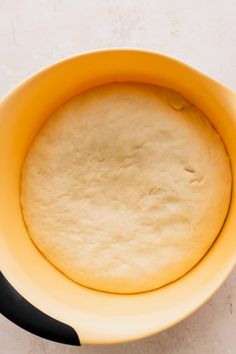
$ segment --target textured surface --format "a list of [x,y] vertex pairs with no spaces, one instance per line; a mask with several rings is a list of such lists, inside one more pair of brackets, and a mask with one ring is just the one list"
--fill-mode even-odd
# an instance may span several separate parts
[[185,274],[201,259],[214,240],[222,226],[228,209],[231,191],[231,174],[229,160],[221,139],[201,112],[173,91],[148,85],[126,84],[109,84],[89,90],[70,100],[49,118],[34,141],[23,166],[21,190],[21,198],[26,224],[35,243],[52,264],[72,279],[83,285],[100,290],[118,293],[135,293],[155,289],[173,281]]
[[[38,69],[64,57],[87,50],[106,47],[128,46],[139,47],[155,50],[178,57],[236,90],[236,28],[235,24],[236,4],[234,0],[197,1],[191,0],[103,0],[99,1],[69,0],[34,1],[0,0],[0,51],[1,55],[0,72],[1,83],[0,92],[1,97],[23,79]],[[147,339],[133,343],[109,347],[91,347],[73,348],[49,342],[29,334],[18,328],[0,316],[0,354],[70,354],[74,353],[93,354],[220,354],[236,354],[236,338],[235,334],[236,322],[235,306],[236,302],[236,275],[235,271],[225,284],[211,300],[192,316],[169,330]]]

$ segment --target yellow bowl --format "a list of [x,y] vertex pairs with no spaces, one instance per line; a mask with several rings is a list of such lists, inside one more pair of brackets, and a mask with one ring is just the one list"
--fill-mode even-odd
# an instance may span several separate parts
[[206,114],[223,139],[231,159],[234,186],[236,171],[236,94],[227,88],[192,68],[171,58],[155,53],[136,50],[105,50],[72,57],[43,70],[27,80],[3,100],[0,105],[0,237],[0,268],[5,277],[20,294],[38,309],[58,320],[71,326],[77,333],[82,344],[102,344],[115,343],[133,340],[156,333],[173,325],[192,313],[216,291],[229,274],[236,262],[236,201],[234,188],[230,208],[225,224],[218,238],[209,251],[203,258],[190,272],[180,279],[158,290],[134,295],[124,295],[110,294],[88,289],[71,281],[51,265],[39,252],[29,238],[23,220],[19,201],[21,166],[30,143],[45,120],[57,107],[74,95],[93,86],[113,81],[129,81],[151,83],[165,86],[174,89],[182,94]]

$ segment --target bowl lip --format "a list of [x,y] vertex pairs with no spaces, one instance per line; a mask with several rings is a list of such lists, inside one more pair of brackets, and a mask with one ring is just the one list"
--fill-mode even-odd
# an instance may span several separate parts
[[208,75],[181,60],[174,57],[170,55],[164,54],[157,51],[151,49],[147,49],[143,47],[111,47],[113,48],[106,47],[97,49],[93,50],[93,49],[89,50],[76,54],[71,55],[64,58],[53,61],[51,64],[43,66],[40,69],[36,70],[31,74],[27,75],[25,79],[22,80],[18,83],[4,95],[0,100],[0,105],[7,99],[16,91],[29,82],[37,76],[47,72],[53,68],[77,58],[106,53],[134,53],[147,54],[160,57],[164,59],[169,60],[190,70],[207,79],[213,83],[219,85],[223,88],[236,95],[236,93],[224,84]]
[[[134,53],[147,54],[160,57],[164,59],[169,60],[190,70],[229,91],[235,94],[235,92],[217,80],[216,80],[188,64],[174,57],[144,48],[128,47],[118,47],[108,48],[104,47],[95,50],[91,50],[69,56],[65,58],[57,60],[50,64],[42,67],[42,68],[34,72],[21,81],[0,99],[0,106],[17,91],[27,84],[38,75],[45,74],[53,68],[77,58],[106,53]],[[129,334],[129,337],[123,340],[121,339],[108,341],[96,342],[88,340],[81,344],[95,344],[93,345],[102,344],[115,344],[128,342],[148,337],[167,329],[175,325],[190,316],[208,301],[218,290],[229,276],[233,269],[236,263],[236,256],[233,262],[232,260],[225,269],[220,280],[210,286],[207,295],[203,295],[195,304],[190,306],[190,309],[186,309],[183,314],[175,317],[175,319],[166,324],[161,326],[156,330],[150,330],[144,331],[141,335]],[[19,291],[23,288],[17,278],[7,270],[7,266],[3,266],[3,273],[6,278]]]

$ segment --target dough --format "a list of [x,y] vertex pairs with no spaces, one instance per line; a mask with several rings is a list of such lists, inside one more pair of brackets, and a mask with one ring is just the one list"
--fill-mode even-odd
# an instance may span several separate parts
[[94,88],[78,95],[65,104],[49,118],[35,139],[25,160],[22,172],[21,199],[23,214],[30,236],[39,249],[52,264],[70,278],[82,285],[103,291],[119,293],[136,293],[158,288],[184,275],[203,257],[221,229],[229,206],[231,190],[231,175],[229,159],[219,136],[201,112],[175,92],[159,87],[144,84],[114,83]]

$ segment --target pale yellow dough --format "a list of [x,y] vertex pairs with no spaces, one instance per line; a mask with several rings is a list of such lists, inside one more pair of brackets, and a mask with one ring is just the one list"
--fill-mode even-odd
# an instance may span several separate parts
[[205,254],[218,234],[224,222],[230,201],[231,185],[230,163],[221,139],[205,117],[193,106],[182,97],[167,89],[145,85],[117,83],[101,86],[80,94],[64,105],[49,118],[35,139],[26,158],[22,171],[21,200],[24,218],[31,238],[49,261],[71,279],[85,286],[109,292],[122,293],[142,292],[160,287],[179,278],[192,268]]

